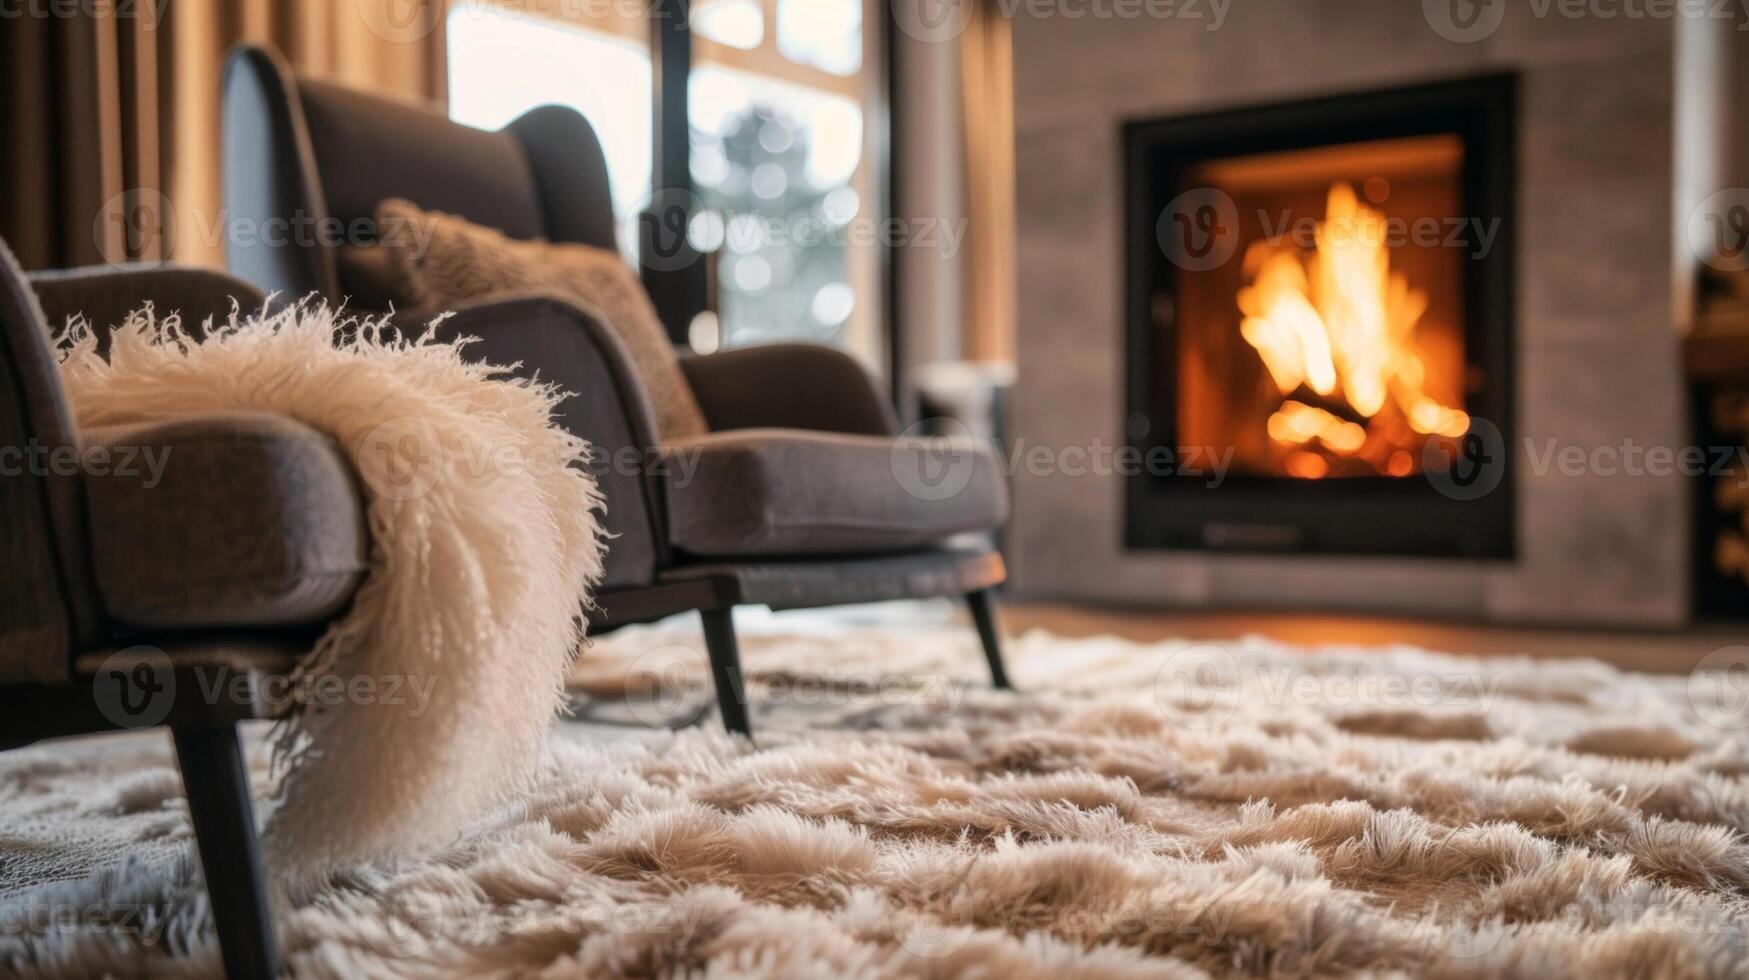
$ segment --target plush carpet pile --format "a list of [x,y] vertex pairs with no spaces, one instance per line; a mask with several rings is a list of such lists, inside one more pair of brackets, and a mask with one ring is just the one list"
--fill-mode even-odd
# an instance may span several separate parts
[[[1200,646],[1023,636],[1010,649],[1020,696],[989,691],[968,631],[753,636],[745,645],[761,736],[758,748],[707,732],[609,737],[589,726],[558,725],[550,765],[528,800],[469,832],[433,861],[359,869],[282,911],[288,961],[297,976],[666,976],[1190,977],[1206,975],[1731,976],[1749,972],[1749,744],[1741,692],[1726,674],[1644,677],[1589,663],[1444,657],[1407,649],[1302,650],[1255,640]],[[44,883],[0,897],[0,972],[46,975],[218,972],[186,852],[187,823],[167,751],[143,737],[121,745],[52,745],[0,756],[0,848],[8,882],[23,863]],[[668,706],[695,696],[703,662],[694,633],[659,628],[614,636],[589,653],[579,685],[596,693],[682,689]]]

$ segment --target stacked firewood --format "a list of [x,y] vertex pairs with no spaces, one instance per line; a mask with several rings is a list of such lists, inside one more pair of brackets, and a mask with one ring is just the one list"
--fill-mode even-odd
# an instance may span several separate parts
[[[1711,496],[1715,519],[1712,552],[1715,570],[1729,578],[1749,583],[1749,474],[1735,457],[1723,473],[1716,474]],[[1734,334],[1749,326],[1749,270],[1730,272],[1709,268],[1701,281],[1699,331]],[[1716,384],[1709,389],[1705,400],[1707,416],[1706,424],[1714,438],[1724,438],[1740,444],[1749,444],[1749,386]]]

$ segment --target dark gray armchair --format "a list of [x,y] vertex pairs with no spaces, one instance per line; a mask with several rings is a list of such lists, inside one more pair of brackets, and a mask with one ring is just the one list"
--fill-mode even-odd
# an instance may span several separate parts
[[49,331],[75,312],[109,325],[143,302],[196,319],[261,302],[261,293],[228,275],[192,270],[99,269],[25,276],[0,242],[0,527],[0,749],[58,736],[165,725],[172,730],[228,977],[269,977],[278,971],[278,954],[261,872],[246,770],[236,723],[277,713],[268,681],[287,672],[325,626],[348,605],[367,569],[368,539],[363,500],[346,457],[329,438],[290,418],[256,413],[215,414],[162,423],[82,429],[75,426],[57,371]]
[[[750,732],[732,618],[735,605],[762,604],[781,609],[919,597],[960,596],[969,599],[996,685],[1006,687],[992,590],[1006,578],[1002,558],[987,545],[951,543],[999,528],[1007,514],[1006,484],[991,450],[971,442],[926,446],[902,439],[885,393],[852,357],[829,347],[791,343],[682,358],[683,371],[712,431],[671,445],[659,441],[645,393],[615,332],[572,303],[545,295],[494,300],[462,309],[440,327],[445,336],[477,336],[471,356],[520,368],[576,394],[562,405],[562,424],[595,446],[612,539],[593,625],[605,629],[695,609],[701,613],[720,711],[729,730]],[[616,247],[603,150],[587,122],[570,108],[541,106],[493,133],[454,124],[441,114],[295,75],[268,50],[245,46],[233,53],[224,80],[224,204],[233,219],[300,229],[370,227],[379,202],[394,196],[496,228],[511,237]],[[231,271],[287,298],[312,294],[369,308],[375,291],[360,252],[368,243],[337,244],[315,235],[233,237],[227,254]],[[400,322],[419,322],[422,311],[402,312]]]

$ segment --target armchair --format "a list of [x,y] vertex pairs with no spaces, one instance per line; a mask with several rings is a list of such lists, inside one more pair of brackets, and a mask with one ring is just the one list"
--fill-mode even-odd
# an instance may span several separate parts
[[[591,625],[603,630],[693,610],[700,612],[720,713],[731,732],[751,733],[733,624],[734,606],[760,603],[777,609],[956,595],[970,604],[995,684],[1006,687],[993,590],[1007,577],[1001,556],[985,544],[956,541],[997,529],[1006,518],[1006,486],[992,451],[968,440],[942,450],[898,438],[898,424],[881,388],[852,356],[823,346],[784,344],[681,357],[682,371],[709,423],[708,435],[663,444],[648,398],[615,331],[559,295],[499,298],[463,308],[439,327],[445,336],[477,336],[472,356],[509,365],[575,394],[563,407],[562,424],[594,446],[612,539]],[[225,208],[236,218],[313,227],[368,227],[380,202],[394,196],[498,229],[508,236],[616,247],[603,151],[587,121],[567,107],[540,106],[493,133],[458,125],[438,113],[295,75],[272,51],[246,45],[233,53],[224,78]],[[336,302],[373,292],[339,253],[374,246],[254,237],[229,244],[231,271],[290,298],[314,293]],[[927,473],[941,465],[952,471],[953,486],[931,485]]]
[[367,572],[368,534],[357,482],[342,452],[325,436],[290,418],[260,413],[227,413],[142,425],[79,429],[70,414],[49,340],[50,326],[79,311],[99,322],[116,322],[142,300],[193,317],[227,312],[232,301],[260,304],[262,294],[230,276],[188,269],[99,269],[25,276],[0,242],[0,522],[7,530],[0,538],[0,748],[13,748],[45,738],[165,725],[172,731],[227,976],[274,977],[280,964],[262,872],[238,722],[275,714],[269,683],[289,669],[330,620],[345,608]]

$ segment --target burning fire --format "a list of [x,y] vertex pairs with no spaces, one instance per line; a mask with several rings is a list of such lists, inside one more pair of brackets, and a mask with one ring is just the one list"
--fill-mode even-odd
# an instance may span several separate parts
[[1337,182],[1329,191],[1326,218],[1318,227],[1314,254],[1258,240],[1245,253],[1247,284],[1238,294],[1243,339],[1255,348],[1284,400],[1267,422],[1270,438],[1286,453],[1283,466],[1291,475],[1313,479],[1329,475],[1334,465],[1353,470],[1357,462],[1379,474],[1406,476],[1414,471],[1416,455],[1429,435],[1461,436],[1470,428],[1468,415],[1426,394],[1426,366],[1414,350],[1413,335],[1428,306],[1427,295],[1390,270],[1385,215],[1361,203],[1351,185]]

